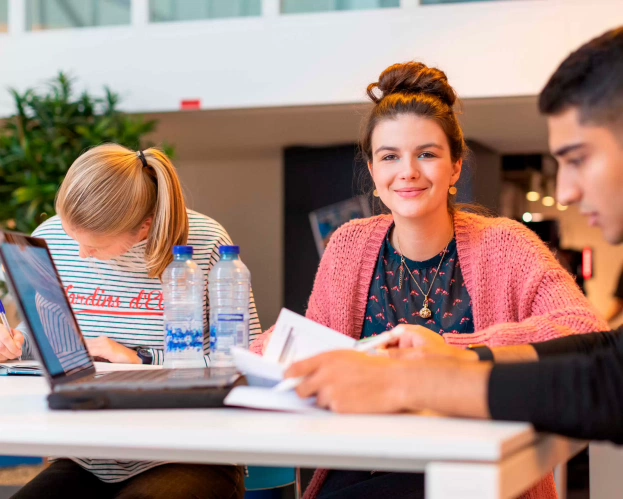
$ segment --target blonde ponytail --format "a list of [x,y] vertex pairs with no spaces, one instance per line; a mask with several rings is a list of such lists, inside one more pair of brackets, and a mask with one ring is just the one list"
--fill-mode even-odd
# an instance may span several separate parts
[[143,152],[149,167],[154,171],[156,178],[157,193],[152,223],[148,237],[146,248],[146,260],[150,277],[160,277],[168,265],[173,259],[172,251],[174,246],[187,244],[189,229],[188,217],[182,188],[174,166],[167,156],[161,150],[150,148]]
[[109,236],[138,232],[147,219],[153,218],[146,243],[145,257],[149,277],[160,277],[172,259],[172,246],[187,244],[189,224],[181,185],[174,166],[166,155],[158,149],[152,148],[143,151],[146,167],[137,152],[116,144],[106,144],[94,148],[81,155],[71,166],[59,190],[56,201],[56,210],[63,221],[68,223],[72,228]]

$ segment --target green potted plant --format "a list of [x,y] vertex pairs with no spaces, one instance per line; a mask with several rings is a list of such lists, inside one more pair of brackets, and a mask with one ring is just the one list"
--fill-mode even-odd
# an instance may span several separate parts
[[118,110],[119,96],[108,88],[104,88],[104,95],[96,97],[85,92],[76,95],[72,80],[61,72],[44,90],[30,89],[21,93],[15,90],[10,90],[15,106],[15,114],[7,118],[0,129],[0,227],[29,233],[48,217],[55,214],[54,203],[56,193],[68,169],[76,158],[90,147],[108,142],[114,142],[135,149],[148,147],[144,137],[155,129],[156,121],[129,115]]

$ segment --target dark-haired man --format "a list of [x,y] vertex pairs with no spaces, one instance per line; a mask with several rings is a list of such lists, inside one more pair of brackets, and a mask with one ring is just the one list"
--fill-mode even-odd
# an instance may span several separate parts
[[[332,352],[295,364],[288,372],[288,376],[307,377],[297,390],[302,397],[317,395],[320,404],[340,412],[393,412],[426,408],[453,415],[531,422],[539,430],[585,439],[603,439],[623,444],[623,331],[575,335],[543,343],[490,350],[484,346],[466,352],[446,345],[439,336],[411,328],[401,341],[401,347],[419,347],[398,350],[395,359],[365,356],[354,352]],[[561,204],[577,204],[591,225],[600,227],[606,240],[612,244],[623,243],[623,27],[608,32],[580,47],[561,64],[542,91],[539,100],[540,111],[547,117],[551,151],[559,163],[557,194]],[[442,359],[420,360],[432,351]],[[473,362],[469,360],[493,360],[497,362]],[[411,356],[420,357],[418,363],[410,360]]]

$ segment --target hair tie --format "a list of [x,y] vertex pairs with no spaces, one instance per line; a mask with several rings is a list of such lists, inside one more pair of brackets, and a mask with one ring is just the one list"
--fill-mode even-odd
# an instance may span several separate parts
[[143,151],[140,150],[136,152],[139,159],[140,159],[143,166],[143,168],[147,168],[149,166],[144,155]]

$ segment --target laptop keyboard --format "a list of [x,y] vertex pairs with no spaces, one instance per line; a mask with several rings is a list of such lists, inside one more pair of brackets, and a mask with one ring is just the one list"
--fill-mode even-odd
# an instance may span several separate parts
[[143,382],[152,383],[161,381],[168,378],[168,373],[163,370],[138,370],[136,371],[116,371],[105,373],[97,373],[91,378],[81,379],[73,382],[78,384],[83,383],[112,384],[123,382],[129,379],[134,382]]
[[218,378],[222,382],[224,376],[230,377],[235,374],[235,370],[211,369],[205,369],[171,369],[149,370],[117,371],[97,374],[73,381],[62,386],[61,390],[79,390],[91,386],[127,389],[137,388],[150,389],[181,386],[191,388],[195,386],[205,386],[210,384],[209,380],[213,381],[216,386]]

